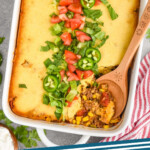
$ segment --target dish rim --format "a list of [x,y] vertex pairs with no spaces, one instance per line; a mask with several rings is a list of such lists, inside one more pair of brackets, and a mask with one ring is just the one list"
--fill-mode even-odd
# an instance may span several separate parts
[[[13,64],[14,52],[16,44],[17,35],[18,31],[19,18],[20,12],[21,0],[15,0],[14,6],[13,17],[12,21],[10,39],[9,44],[8,55],[7,60],[5,77],[3,93],[2,100],[2,104],[3,110],[8,119],[18,124],[34,127],[39,128],[43,128],[48,130],[52,130],[62,132],[77,134],[82,135],[87,135],[101,137],[107,137],[114,136],[122,132],[127,126],[130,122],[132,116],[129,114],[132,114],[134,103],[134,99],[136,87],[137,80],[138,78],[138,74],[140,62],[142,52],[143,40],[141,43],[134,62],[134,66],[132,70],[132,74],[130,79],[129,95],[128,100],[123,117],[119,124],[114,127],[111,128],[106,130],[101,128],[97,128],[95,129],[88,127],[80,126],[69,124],[64,125],[64,123],[56,123],[30,119],[19,116],[12,112],[12,111],[9,105],[8,100],[9,87],[12,73]],[[142,13],[147,1],[140,0],[140,17]]]

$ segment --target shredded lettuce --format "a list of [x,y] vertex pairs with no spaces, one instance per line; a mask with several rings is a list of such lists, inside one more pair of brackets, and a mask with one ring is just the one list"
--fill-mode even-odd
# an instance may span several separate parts
[[83,10],[85,16],[94,20],[96,20],[102,16],[102,11],[100,10],[84,9]]
[[71,102],[77,94],[77,90],[71,90],[67,96],[66,95],[66,100]]

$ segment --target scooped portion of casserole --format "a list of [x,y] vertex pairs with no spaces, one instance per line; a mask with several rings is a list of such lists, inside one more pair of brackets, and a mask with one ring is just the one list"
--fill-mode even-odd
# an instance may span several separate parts
[[35,0],[22,0],[17,44],[14,57],[12,74],[9,95],[9,103],[12,110],[17,115],[33,119],[60,122],[65,122],[97,128],[108,128],[113,126],[120,121],[120,117],[113,120],[113,116],[115,112],[115,100],[113,96],[106,85],[100,85],[96,82],[96,78],[111,71],[117,67],[123,57],[131,39],[137,24],[138,16],[139,0],[122,1],[118,0]]

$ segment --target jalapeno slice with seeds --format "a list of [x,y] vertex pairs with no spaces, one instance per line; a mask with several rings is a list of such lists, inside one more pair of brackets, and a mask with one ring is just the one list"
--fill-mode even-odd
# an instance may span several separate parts
[[78,61],[78,65],[79,69],[84,70],[91,70],[93,68],[94,64],[93,60],[90,58],[86,57],[84,58],[83,58]]
[[101,58],[101,54],[99,50],[94,48],[88,48],[86,51],[86,57],[91,58],[94,62],[95,63],[99,62]]
[[58,81],[61,82],[61,76],[59,72],[54,72],[51,74],[58,78]]
[[57,78],[58,77],[56,77],[52,75],[47,75],[44,80],[43,83],[43,89],[44,87],[45,91],[50,92],[52,92],[56,90],[58,86],[59,82]]
[[95,0],[81,0],[80,3],[81,1],[81,5],[85,8],[92,8],[94,6],[95,2]]

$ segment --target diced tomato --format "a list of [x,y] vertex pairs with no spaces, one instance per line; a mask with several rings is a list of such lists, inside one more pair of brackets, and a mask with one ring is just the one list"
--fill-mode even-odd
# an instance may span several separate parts
[[83,16],[79,14],[76,13],[76,15],[75,13],[73,18],[76,19],[78,19],[78,23],[80,19],[80,26],[76,27],[82,30],[84,28],[85,22],[85,16]]
[[69,20],[65,22],[65,26],[66,28],[70,28],[71,26],[70,21]]
[[76,31],[76,36],[85,35],[87,34],[81,31]]
[[73,100],[78,100],[78,97],[76,95]]
[[80,3],[80,0],[73,0],[73,3]]
[[96,0],[95,3],[94,7],[95,6],[97,6],[101,4],[101,1],[100,0]]
[[59,5],[63,6],[67,6],[73,3],[73,0],[60,0]]
[[59,14],[65,14],[69,11],[68,10],[66,6],[58,6]]
[[71,90],[71,89],[70,86],[67,92],[68,94]]
[[61,81],[64,79],[65,71],[66,70],[61,70],[60,73],[61,77]]
[[71,45],[72,40],[71,35],[70,33],[66,32],[65,32],[60,36],[61,38],[64,43],[64,45],[68,46]]
[[77,75],[81,81],[82,78],[83,80],[84,73],[85,72],[77,69],[76,71]]
[[73,64],[77,63],[77,59],[75,60],[71,60],[73,59],[66,58],[65,61],[69,64]]
[[84,79],[85,79],[89,77],[94,74],[93,71],[89,70],[88,71],[84,71],[84,77],[83,75]]
[[68,79],[68,81],[73,81],[74,80],[78,81],[80,79],[78,77],[75,73],[71,73]]
[[107,107],[110,101],[108,93],[104,92],[102,95],[102,99],[100,100],[100,104],[105,107]]
[[81,59],[81,55],[76,55],[78,60]]
[[69,20],[67,16],[65,15],[67,14],[60,14],[59,16],[60,20],[64,21],[68,21]]
[[68,68],[70,72],[73,72],[77,69],[76,68],[74,65],[70,64],[68,64]]
[[82,109],[78,111],[76,115],[79,116],[83,116],[88,112],[84,109]]
[[71,27],[72,30],[76,30],[75,29],[79,28],[82,23],[80,19],[70,19]]
[[67,106],[67,107],[71,107],[72,103],[73,102],[67,101],[66,100]]
[[66,50],[65,51],[65,57],[70,59],[74,59],[72,60],[77,59],[76,53],[75,55],[73,52]]
[[61,22],[61,19],[57,16],[52,16],[51,21],[51,23],[55,24]]
[[69,10],[75,13],[82,14],[83,14],[82,7],[80,3],[74,3],[68,6],[68,10]]
[[68,77],[72,74],[70,73],[72,72],[68,71],[66,73]]
[[85,23],[84,21],[80,26],[79,29],[82,30],[84,29]]
[[91,40],[91,37],[89,36],[85,33],[81,31],[76,31],[76,35],[78,40],[81,42],[83,42]]
[[68,104],[67,107],[71,107],[74,100],[78,100],[78,97],[76,95],[72,102],[68,101],[66,103]]
[[91,39],[91,37],[87,35],[81,35],[77,37],[78,40],[83,43],[83,42],[88,41],[92,40]]
[[75,19],[79,19],[84,22],[85,22],[85,16],[83,16],[79,14],[76,13],[76,15],[75,13],[73,18]]

